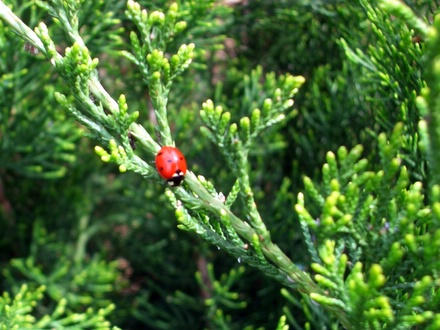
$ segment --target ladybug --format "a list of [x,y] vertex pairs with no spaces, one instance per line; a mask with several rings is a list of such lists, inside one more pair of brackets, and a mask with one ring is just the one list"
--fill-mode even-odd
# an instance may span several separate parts
[[160,149],[155,158],[156,168],[160,175],[167,181],[170,186],[177,186],[183,181],[187,168],[186,161],[181,151],[174,147],[170,146],[165,146]]

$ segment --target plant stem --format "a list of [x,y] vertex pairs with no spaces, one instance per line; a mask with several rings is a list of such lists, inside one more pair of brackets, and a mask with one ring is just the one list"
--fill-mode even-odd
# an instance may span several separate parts
[[7,23],[14,31],[17,34],[22,38],[37,48],[43,53],[45,54],[47,53],[44,45],[42,41],[38,37],[35,32],[31,29],[23,22],[0,0],[0,18],[7,22]]
[[[315,293],[325,295],[324,291],[311,279],[309,275],[304,272],[290,260],[278,246],[268,239],[263,239],[260,236],[260,243],[264,256],[285,273],[286,277],[297,284],[300,291],[306,294]],[[189,170],[185,177],[185,182],[198,197],[204,202],[206,209],[220,217],[222,212],[226,212],[230,220],[233,227],[239,235],[249,242],[252,242],[252,238],[256,235],[255,231],[248,223],[243,221],[233,214],[222,202],[211,195],[199,182],[194,174]],[[347,319],[344,311],[336,307],[324,306],[325,308],[330,309],[339,319],[346,329],[350,329],[350,324]],[[178,190],[175,191],[178,195]]]

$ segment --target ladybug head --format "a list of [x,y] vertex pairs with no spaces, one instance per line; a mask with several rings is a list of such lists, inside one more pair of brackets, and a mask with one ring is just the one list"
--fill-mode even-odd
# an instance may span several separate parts
[[184,179],[184,174],[182,171],[178,170],[176,172],[171,178],[167,179],[168,186],[169,185],[174,187],[179,186]]

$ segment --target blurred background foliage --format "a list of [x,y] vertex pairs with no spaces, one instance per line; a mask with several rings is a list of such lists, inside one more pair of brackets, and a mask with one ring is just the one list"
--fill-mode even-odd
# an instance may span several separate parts
[[[42,56],[25,50],[25,44],[0,22],[0,225],[1,291],[17,292],[24,282],[31,288],[47,286],[46,297],[35,310],[36,315],[44,315],[65,297],[72,312],[103,307],[112,302],[117,308],[108,316],[111,323],[123,329],[195,329],[275,329],[283,312],[288,316],[288,323],[296,330],[309,321],[312,329],[329,329],[337,323],[317,306],[304,301],[299,293],[282,294],[280,285],[192,235],[177,229],[173,211],[166,207],[163,185],[143,180],[133,173],[119,174],[116,166],[102,163],[93,151],[94,142],[83,136],[81,127],[65,115],[52,94],[65,88]],[[362,144],[372,167],[379,166],[375,137],[381,132],[390,133],[397,122],[404,122],[405,142],[404,159],[414,180],[426,180],[426,162],[418,149],[417,126],[420,117],[414,99],[424,84],[421,70],[423,42],[401,21],[386,16],[375,7],[375,1],[342,1],[336,0],[286,1],[219,1],[181,1],[188,27],[169,49],[174,50],[182,43],[195,42],[197,57],[190,69],[176,82],[170,95],[169,109],[175,141],[186,156],[190,169],[212,181],[220,191],[230,189],[235,180],[223,166],[224,160],[197,128],[202,125],[198,113],[202,102],[209,98],[222,105],[237,119],[249,113],[261,97],[257,84],[264,73],[304,75],[306,83],[297,94],[294,107],[300,111],[263,136],[251,154],[253,182],[259,209],[276,243],[298,264],[308,268],[309,261],[298,221],[293,210],[297,193],[303,190],[302,178],[305,174],[318,182],[326,152]],[[100,58],[100,75],[102,83],[113,96],[125,93],[130,108],[140,110],[142,125],[154,130],[148,94],[136,68],[118,53],[127,47],[132,23],[125,18],[125,1],[83,1],[80,19],[82,35],[93,56]],[[63,49],[67,39],[42,9],[43,1],[5,1],[31,27],[45,20],[57,45]],[[438,10],[438,1],[404,1],[428,23]],[[148,10],[165,9],[169,2],[139,0],[140,5]]]

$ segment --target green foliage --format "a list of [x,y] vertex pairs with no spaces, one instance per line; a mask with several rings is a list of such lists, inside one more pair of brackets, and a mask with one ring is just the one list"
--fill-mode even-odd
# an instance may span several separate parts
[[[316,237],[316,241],[308,246],[309,252],[313,259],[312,268],[316,273],[315,280],[329,293],[329,297],[311,293],[312,299],[322,304],[341,306],[353,319],[349,322],[363,328],[382,328],[385,323],[387,329],[406,328],[420,324],[432,324],[436,309],[432,310],[431,299],[438,300],[436,290],[430,292],[431,288],[435,287],[432,278],[439,266],[438,256],[438,237],[440,231],[429,206],[425,205],[421,182],[410,184],[406,167],[401,166],[402,161],[398,156],[402,143],[402,135],[403,125],[397,125],[389,141],[383,134],[379,136],[379,153],[383,170],[374,172],[366,170],[368,163],[365,159],[360,159],[361,147],[355,148],[349,152],[342,146],[338,151],[338,161],[332,153],[327,155],[328,162],[323,167],[323,185],[320,190],[309,178],[305,179],[306,192],[323,212],[314,217],[307,211],[302,193],[298,198],[300,202],[296,207],[307,239],[311,234]],[[401,305],[404,293],[393,288],[407,285],[409,292],[423,287],[417,294],[423,296],[402,309],[394,307]]]
[[[439,327],[440,190],[438,180],[438,49],[439,19],[434,17],[439,3],[394,0],[249,2],[186,1],[174,3],[163,1],[39,1],[0,1],[0,205],[2,288],[0,323],[3,328],[110,329],[113,323],[124,329],[150,328],[155,329],[343,329],[435,329]],[[152,163],[162,145],[177,145],[185,154],[189,168],[182,186],[167,189]]]
[[[1,168],[16,174],[30,177],[47,178],[58,178],[63,176],[66,172],[65,164],[73,162],[75,158],[73,150],[80,137],[80,130],[76,128],[73,122],[65,117],[65,114],[55,107],[53,103],[53,93],[55,88],[52,77],[47,73],[50,66],[26,52],[16,59],[15,55],[17,46],[22,49],[25,45],[2,21],[0,31],[0,50],[1,54],[0,69],[1,74],[0,109],[0,158]],[[29,21],[33,22],[41,18],[35,10],[30,10]],[[36,87],[33,81],[40,81],[41,85]],[[24,14],[25,7],[18,12]]]
[[[86,231],[87,218],[81,218],[80,223],[80,234],[74,246],[64,245],[62,251],[56,238],[48,234],[39,221],[34,224],[33,240],[30,247],[30,254],[26,259],[18,258],[10,260],[10,268],[4,269],[3,274],[8,282],[18,286],[22,279],[31,280],[37,284],[45,286],[48,295],[55,301],[66,300],[70,307],[77,308],[84,306],[104,307],[112,303],[105,296],[117,287],[118,274],[117,267],[117,262],[108,263],[95,257],[87,261],[85,254],[85,245],[88,240],[87,236],[91,234]],[[56,255],[61,254],[61,258]]]
[[85,329],[89,328],[105,330],[108,329],[117,330],[117,327],[111,327],[105,317],[114,309],[114,305],[110,305],[96,312],[91,309],[89,309],[83,313],[67,313],[66,308],[67,304],[65,299],[61,299],[59,303],[53,311],[47,312],[43,317],[36,319],[31,313],[34,306],[43,299],[45,288],[44,286],[31,290],[24,284],[13,298],[6,291],[0,299],[0,309],[1,313],[0,324],[1,329],[58,329],[70,329],[74,328],[79,329]]

